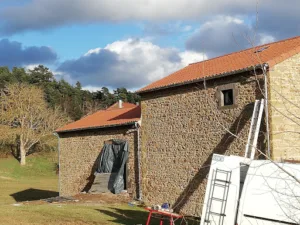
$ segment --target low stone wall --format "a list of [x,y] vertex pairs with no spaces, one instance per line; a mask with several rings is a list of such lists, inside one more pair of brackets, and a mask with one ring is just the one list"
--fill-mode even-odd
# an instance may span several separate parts
[[136,131],[130,130],[131,127],[123,127],[119,128],[112,128],[93,130],[73,132],[63,133],[60,134],[60,152],[59,156],[60,168],[59,174],[60,186],[59,191],[61,196],[71,196],[77,194],[83,190],[90,180],[91,176],[95,170],[95,163],[103,147],[105,141],[113,139],[120,139],[127,140],[129,144],[129,159],[127,165],[128,176],[127,185],[128,192],[132,197],[136,197],[136,191],[137,173],[136,175],[137,167],[136,163],[137,145]]
[[[168,202],[179,211],[191,215],[199,216],[201,212],[206,185],[206,178],[213,153],[229,155],[244,155],[253,108],[253,101],[262,98],[257,83],[248,73],[207,81],[207,90],[202,83],[182,86],[154,92],[142,94],[142,151],[143,193],[145,202],[150,205]],[[236,93],[235,106],[222,108],[219,103],[219,91],[233,83]],[[264,135],[261,131],[259,140],[258,147],[264,151],[265,147],[263,143]],[[229,134],[224,128],[239,136],[240,140]]]

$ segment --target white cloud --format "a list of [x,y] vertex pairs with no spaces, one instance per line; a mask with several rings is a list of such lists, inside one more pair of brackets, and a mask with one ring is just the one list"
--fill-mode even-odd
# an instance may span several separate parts
[[94,53],[96,53],[96,54],[100,52],[101,48],[94,48],[96,49],[92,49],[85,53],[84,56],[88,56]]
[[252,26],[248,24],[242,19],[238,17],[222,16],[217,16],[209,21],[208,21],[203,24],[187,39],[186,44],[186,48],[191,51],[204,52],[210,57],[214,57],[228,53],[237,51],[257,45],[271,42],[275,41],[275,37],[266,33],[263,33],[258,30],[255,31]]
[[259,45],[260,45],[273,42],[275,41],[275,37],[274,37],[270,35],[265,34],[261,34],[260,41],[259,40]]
[[51,70],[51,71],[53,74],[56,80],[61,80],[63,79],[72,85],[75,85],[77,81],[78,80],[74,80],[72,76],[71,75],[71,74],[64,72],[55,70]]
[[130,89],[140,88],[142,86],[152,82],[170,74],[171,73],[182,68],[190,63],[203,60],[207,58],[205,55],[191,51],[180,52],[179,50],[172,48],[162,48],[148,41],[144,41],[131,39],[121,41],[117,41],[107,45],[103,48],[97,48],[89,50],[88,52],[81,57],[75,60],[70,60],[63,63],[58,69],[60,71],[71,76],[71,80],[79,80],[85,87],[92,89],[92,87],[107,86],[114,88],[123,86]]
[[196,51],[201,52],[205,52],[211,57],[234,51],[239,50],[243,48],[247,45],[247,41],[243,36],[248,32],[250,28],[246,25],[242,19],[226,16],[218,16],[201,25],[198,30],[196,30],[192,36],[186,41],[186,45],[187,49]]
[[31,70],[35,69],[34,68],[39,66],[39,64],[27,64],[29,65],[25,65],[24,67],[26,71]]
[[182,60],[181,61],[183,66],[186,66],[192,63],[202,61],[207,59],[207,56],[203,53],[201,53],[193,51],[186,51],[179,53],[179,54]]
[[98,86],[86,85],[88,86],[83,86],[82,88],[83,90],[87,90],[91,92],[96,92],[101,90],[103,88]]

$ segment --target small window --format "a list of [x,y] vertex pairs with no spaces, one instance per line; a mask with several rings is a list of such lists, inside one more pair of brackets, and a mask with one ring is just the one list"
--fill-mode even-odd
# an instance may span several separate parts
[[229,90],[224,90],[220,91],[222,92],[222,106],[227,106],[232,105],[234,104],[233,93],[233,89],[227,89]]
[[237,103],[236,99],[238,94],[238,88],[236,84],[235,83],[232,83],[223,85],[217,87],[216,96],[218,103],[218,108],[221,109],[228,109],[237,107]]

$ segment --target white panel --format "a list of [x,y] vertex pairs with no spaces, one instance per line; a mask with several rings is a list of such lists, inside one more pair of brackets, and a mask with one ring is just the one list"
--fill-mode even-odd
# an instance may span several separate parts
[[[238,214],[238,225],[269,224],[268,220],[250,218],[254,216],[272,220],[283,221],[291,223],[300,223],[300,185],[288,175],[272,163],[270,161],[262,160],[254,160],[250,165],[242,193]],[[278,163],[278,165],[282,167],[300,179],[300,165],[294,164],[288,164]],[[252,216],[248,218],[246,215]],[[253,224],[253,220],[257,221]]]
[[[200,225],[234,225],[236,217],[237,205],[239,196],[240,180],[240,163],[248,159],[241,157],[233,156],[226,156],[214,154],[212,160],[209,174],[208,179],[202,212],[201,220]],[[213,197],[223,199],[224,188],[217,186],[215,188],[213,196],[209,193],[212,189],[212,182],[214,173],[217,169],[231,172],[231,177],[228,191],[228,195],[225,210],[224,222],[220,221],[222,217],[218,215],[210,214],[209,221],[205,221],[205,216],[209,207],[208,206],[210,196]],[[221,212],[221,201],[212,201],[211,212]],[[218,173],[217,175],[217,179],[226,180],[226,174]],[[224,185],[224,182],[220,182],[222,181],[216,183]]]

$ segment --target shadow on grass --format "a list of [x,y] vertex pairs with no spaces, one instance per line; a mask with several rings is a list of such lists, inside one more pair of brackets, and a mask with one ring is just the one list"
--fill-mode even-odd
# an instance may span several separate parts
[[55,197],[59,195],[59,193],[54,191],[44,190],[30,188],[22,191],[11,194],[10,196],[12,196],[17,202],[28,201],[38,200],[53,197]]
[[[135,210],[134,206],[132,210],[128,209],[113,208],[109,208],[113,211],[98,209],[96,209],[97,211],[110,217],[113,217],[109,221],[113,222],[117,224],[129,224],[127,225],[136,224],[146,224],[148,216],[148,211],[142,211],[137,208]],[[160,219],[152,217],[150,225],[155,225],[159,224]],[[184,224],[186,223],[182,223],[181,219],[179,219],[174,223],[177,225]],[[164,220],[164,224],[170,224],[169,220],[165,219],[167,220]],[[188,220],[188,224],[192,224],[190,220]],[[199,223],[200,222],[196,223],[199,224]]]

